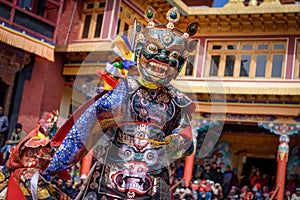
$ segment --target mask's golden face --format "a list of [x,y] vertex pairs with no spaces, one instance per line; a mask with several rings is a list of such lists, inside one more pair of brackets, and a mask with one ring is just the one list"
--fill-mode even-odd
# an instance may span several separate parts
[[186,49],[187,41],[179,35],[175,33],[171,32],[166,29],[153,28],[148,31],[144,36],[144,40],[139,42],[137,45],[138,52],[137,59],[137,65],[142,78],[148,82],[160,85],[165,85],[169,83],[172,79],[175,79],[186,62],[188,52]]

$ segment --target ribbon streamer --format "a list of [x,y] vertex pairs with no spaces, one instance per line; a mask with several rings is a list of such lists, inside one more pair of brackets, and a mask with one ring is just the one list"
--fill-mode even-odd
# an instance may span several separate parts
[[37,171],[36,171],[33,176],[31,180],[31,191],[32,199],[34,200],[38,200],[37,193],[37,189],[39,188],[37,188],[39,176],[39,172]]

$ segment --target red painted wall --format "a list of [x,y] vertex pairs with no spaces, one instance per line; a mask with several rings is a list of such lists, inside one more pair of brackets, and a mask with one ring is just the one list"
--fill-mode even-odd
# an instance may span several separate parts
[[60,21],[60,26],[59,24],[58,31],[57,40],[56,44],[64,44],[65,41],[67,36],[68,31],[71,21],[74,8],[75,4],[77,9],[75,9],[74,16],[70,32],[67,40],[67,44],[72,43],[79,38],[80,24],[80,22],[82,14],[83,5],[83,1],[79,0],[78,0],[77,4],[76,6],[76,2],[76,0],[72,0],[68,1],[65,1],[63,8],[62,15]]
[[62,63],[62,55],[56,55],[56,61],[53,63],[47,61],[38,59],[36,60],[33,68],[31,80],[26,80],[24,86],[19,117],[18,121],[23,124],[23,129],[28,132],[35,128],[39,119],[45,111],[50,111],[54,110],[59,109],[60,102],[61,100],[64,82],[62,75],[63,64]]

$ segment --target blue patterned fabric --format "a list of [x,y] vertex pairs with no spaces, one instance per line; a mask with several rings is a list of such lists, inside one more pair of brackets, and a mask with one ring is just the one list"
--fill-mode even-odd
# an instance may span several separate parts
[[76,122],[68,133],[61,146],[59,147],[45,172],[45,174],[57,172],[67,169],[70,164],[72,164],[79,151],[83,146],[99,114],[112,110],[116,109],[124,103],[125,98],[127,94],[127,85],[126,81],[122,81],[115,89],[107,93],[101,97],[86,110],[80,117]]

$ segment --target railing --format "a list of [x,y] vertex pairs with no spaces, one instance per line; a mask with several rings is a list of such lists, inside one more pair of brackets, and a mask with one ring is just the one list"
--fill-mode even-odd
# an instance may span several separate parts
[[54,42],[57,34],[56,26],[57,28],[59,22],[63,4],[63,0],[0,0],[0,20],[10,25],[27,32],[38,37],[44,38]]

